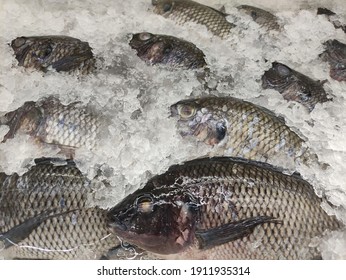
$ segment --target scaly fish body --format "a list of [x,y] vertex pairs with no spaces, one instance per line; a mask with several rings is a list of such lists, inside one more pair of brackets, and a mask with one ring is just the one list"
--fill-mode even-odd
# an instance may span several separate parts
[[137,55],[143,60],[150,65],[161,64],[167,65],[173,67],[181,67],[189,69],[194,69],[206,66],[206,63],[204,57],[204,53],[193,44],[184,40],[172,36],[152,34],[145,32],[143,33],[134,34],[130,42],[130,46],[137,51]]
[[77,71],[83,74],[87,74],[91,72],[95,69],[95,60],[91,49],[88,43],[75,38],[64,36],[34,36],[32,37],[18,37],[11,42],[11,46],[18,61],[20,66],[37,69],[45,72],[51,68],[56,70],[58,72],[62,71],[71,72]]
[[302,155],[304,151],[302,139],[286,125],[283,119],[275,116],[275,114],[264,108],[248,102],[232,97],[205,97],[205,98],[186,100],[181,101],[171,106],[171,110],[172,116],[179,118],[178,123],[178,129],[182,136],[193,135],[200,141],[210,145],[220,145],[224,150],[224,155],[242,157],[249,159],[263,161],[267,161],[282,155],[285,159],[294,161],[294,159]]
[[173,20],[179,24],[183,24],[187,22],[194,22],[206,26],[207,29],[215,35],[225,39],[229,35],[231,30],[235,25],[231,23],[226,20],[226,14],[222,12],[196,2],[189,0],[152,0],[152,4],[154,5],[154,12],[165,17]]
[[259,8],[247,5],[242,5],[237,7],[237,9],[244,12],[250,16],[251,16],[254,21],[261,26],[267,29],[268,30],[280,30],[281,28],[280,24],[278,22],[278,18],[274,15],[269,12]]
[[311,111],[314,109],[315,105],[319,103],[323,103],[331,100],[327,95],[323,87],[324,81],[316,81],[296,71],[281,63],[273,62],[272,64],[272,68],[266,71],[262,77],[262,85],[263,89],[274,89],[281,93],[286,100],[299,102]]
[[108,220],[113,231],[123,239],[164,258],[193,259],[309,259],[321,257],[317,248],[309,245],[314,238],[322,236],[325,231],[339,229],[343,225],[333,216],[328,216],[320,206],[322,200],[314,192],[313,187],[296,175],[286,175],[266,164],[232,158],[197,159],[181,165],[172,166],[166,173],[154,177],[142,188],[131,194],[108,212]]
[[88,199],[100,188],[102,183],[95,180],[90,180],[85,177],[72,162],[53,163],[46,159],[39,162],[23,175],[19,177],[16,173],[9,175],[0,172],[0,239],[1,249],[0,254],[8,258],[43,259],[89,259],[99,258],[110,249],[119,245],[119,241],[109,230],[105,218],[106,210],[101,208],[88,206]]
[[328,62],[330,66],[330,77],[338,81],[346,81],[346,44],[341,43],[337,40],[328,40],[328,41],[324,43],[324,45],[326,49],[320,56],[324,60]]

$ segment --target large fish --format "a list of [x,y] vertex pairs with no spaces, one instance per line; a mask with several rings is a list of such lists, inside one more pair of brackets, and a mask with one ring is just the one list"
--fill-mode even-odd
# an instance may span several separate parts
[[266,161],[281,157],[286,161],[290,160],[293,162],[305,152],[302,139],[286,125],[284,120],[265,108],[256,105],[233,97],[206,97],[197,99],[183,100],[171,106],[171,116],[178,118],[178,129],[182,136],[194,135],[198,140],[210,145],[219,145],[224,151],[223,155],[242,157],[253,160]]
[[227,15],[223,12],[201,4],[197,2],[189,0],[152,0],[152,4],[154,5],[154,12],[165,17],[173,20],[179,24],[183,24],[187,22],[194,22],[198,24],[204,25],[211,33],[222,38],[226,38],[230,33],[231,29],[236,26],[225,19]]
[[45,72],[50,69],[54,69],[58,72],[62,71],[67,72],[78,72],[82,74],[87,74],[91,72],[95,69],[95,59],[93,55],[92,50],[87,42],[83,42],[78,39],[66,36],[43,36],[23,37],[25,36],[14,39],[11,43],[11,47],[13,48],[15,56],[19,63],[18,65],[24,67],[37,69]]
[[57,145],[63,150],[68,153],[73,152],[73,149],[81,147],[92,149],[96,146],[97,138],[101,125],[101,115],[93,111],[91,108],[83,106],[77,102],[67,105],[63,105],[58,99],[50,97],[36,102],[26,102],[19,108],[0,117],[0,125],[8,125],[10,129],[8,133],[4,136],[3,142],[10,138],[13,138],[17,132],[28,134],[39,142],[53,145]]
[[78,169],[72,161],[60,161],[49,159],[39,159],[36,164],[20,177],[16,173],[9,175],[0,172],[0,249],[0,255],[6,258],[45,259],[96,259],[107,254],[108,250],[120,245],[119,240],[110,232],[105,219],[106,210],[96,207],[89,206],[93,194],[104,184],[100,181],[87,179]]
[[142,33],[134,34],[129,44],[134,49],[137,51],[137,55],[143,60],[150,65],[161,64],[173,67],[182,67],[188,69],[194,69],[206,66],[206,63],[204,57],[204,53],[193,44],[184,40],[172,36],[151,34],[151,33],[144,32]]
[[291,101],[295,101],[302,104],[310,111],[314,110],[315,105],[319,103],[323,103],[331,100],[327,95],[322,85],[327,81],[316,81],[312,79],[307,76],[300,73],[279,62],[272,62],[272,68],[266,71],[262,77],[262,85],[263,89],[274,89],[281,93],[284,99]]
[[330,66],[330,77],[338,81],[346,81],[346,44],[341,43],[337,40],[328,40],[328,41],[324,43],[325,49],[325,50],[320,56],[323,60],[328,62]]
[[194,259],[313,259],[322,257],[316,247],[310,245],[316,237],[322,236],[325,231],[339,229],[343,225],[333,216],[328,216],[320,206],[322,200],[315,194],[312,186],[296,175],[285,175],[271,166],[261,163],[232,158],[218,158],[214,159],[200,159],[171,167],[166,173],[154,177],[142,188],[131,194],[108,212],[109,223],[115,234],[128,241],[163,258]]

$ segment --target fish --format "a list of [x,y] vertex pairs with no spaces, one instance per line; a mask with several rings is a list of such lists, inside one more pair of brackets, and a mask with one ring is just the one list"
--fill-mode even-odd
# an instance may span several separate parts
[[282,94],[283,98],[289,101],[295,101],[301,104],[307,108],[310,113],[315,107],[317,105],[315,104],[327,102],[332,100],[324,90],[323,85],[327,80],[322,81],[318,81],[314,80],[307,76],[294,70],[283,64],[276,61],[272,63],[272,68],[264,72],[264,74],[262,77],[262,89],[273,89],[277,91]]
[[10,129],[1,142],[5,142],[9,139],[13,138],[18,133],[26,134],[31,136],[38,143],[54,145],[60,148],[67,154],[73,153],[76,148],[84,147],[92,151],[96,147],[99,133],[103,128],[101,119],[105,121],[101,113],[96,112],[87,106],[83,106],[80,102],[74,102],[67,105],[62,104],[56,97],[47,97],[36,102],[32,101],[25,102],[22,106],[15,110],[7,113],[0,118],[0,125],[7,125]]
[[264,28],[268,30],[279,30],[282,28],[281,27],[276,16],[269,12],[259,8],[247,5],[241,5],[237,7],[237,9],[243,12],[252,17],[253,20],[259,25]]
[[22,36],[12,40],[11,45],[15,56],[18,61],[18,65],[27,68],[31,68],[45,72],[52,69],[58,72],[64,72],[86,74],[93,72],[96,68],[95,64],[96,62],[91,48],[87,42],[84,42],[76,38],[65,36],[36,36],[28,37]]
[[346,81],[346,44],[340,42],[340,41],[333,39],[335,40],[329,40],[324,43],[325,50],[320,56],[323,60],[329,63],[330,67],[330,77],[335,80],[340,81]]
[[75,163],[71,160],[48,158],[40,158],[35,160],[36,164],[20,177],[17,173],[10,174],[0,173],[0,254],[7,259],[96,259],[100,258],[113,248],[120,245],[120,241],[109,229],[106,217],[107,210],[96,206],[90,206],[90,201],[97,190],[106,185],[97,178],[90,180],[77,168]]
[[208,96],[206,97],[182,100],[174,104],[170,107],[171,117],[177,119],[177,128],[182,137],[194,136],[197,140],[211,146],[216,146],[220,147],[224,155],[239,157],[266,162],[273,159],[281,157],[286,161],[294,162],[305,154],[304,140],[287,126],[284,119],[275,115],[274,113],[265,108],[243,100],[232,97],[222,97]]
[[223,12],[197,2],[189,0],[152,0],[152,4],[154,7],[154,13],[161,15],[174,21],[178,24],[182,25],[188,22],[192,22],[203,25],[213,34],[223,39],[227,38],[230,34],[235,25],[226,20],[227,14]]
[[207,65],[205,59],[204,53],[192,43],[172,36],[153,34],[146,32],[134,34],[129,44],[131,47],[137,51],[137,56],[150,65],[162,64],[170,66],[174,68],[178,68],[180,67],[188,69],[193,69],[202,68]]
[[340,29],[344,32],[346,33],[346,24],[344,24],[340,21],[340,17],[335,13],[332,11],[328,9],[320,7],[320,8],[317,9],[317,15],[325,15],[329,21],[333,24],[336,29]]
[[323,200],[315,194],[313,187],[297,174],[289,175],[283,174],[280,169],[267,164],[236,158],[222,158],[197,159],[172,166],[164,173],[153,177],[141,188],[126,197],[118,204],[109,210],[107,217],[110,229],[121,238],[164,259],[312,259],[321,258],[318,248],[311,246],[312,240],[322,236],[325,231],[332,231],[345,227],[335,216],[329,216],[320,206]]

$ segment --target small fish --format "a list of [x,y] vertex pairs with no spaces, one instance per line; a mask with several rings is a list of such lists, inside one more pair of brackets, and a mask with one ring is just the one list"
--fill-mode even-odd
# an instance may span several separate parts
[[151,33],[144,32],[142,33],[134,34],[129,44],[132,48],[136,50],[139,57],[147,63],[151,65],[162,64],[174,67],[182,67],[188,69],[194,69],[206,66],[205,57],[204,53],[193,44],[184,40],[172,36],[151,34]]
[[318,8],[317,11],[317,15],[325,15],[329,21],[333,24],[336,29],[340,29],[343,30],[346,34],[346,24],[341,23],[340,18],[332,11],[328,9],[324,8]]
[[223,155],[242,157],[253,160],[266,161],[273,159],[279,155],[288,160],[293,160],[301,156],[305,150],[303,146],[304,141],[286,125],[284,120],[265,108],[256,105],[233,97],[204,97],[204,98],[185,100],[179,102],[171,106],[171,117],[178,117],[178,129],[182,136],[194,135],[198,140],[210,145],[220,145],[224,150]]
[[6,258],[33,259],[97,259],[106,254],[111,249],[120,244],[118,238],[110,232],[106,220],[106,210],[101,208],[88,206],[88,199],[104,184],[96,179],[90,180],[82,174],[72,161],[45,158],[36,160],[36,165],[30,168],[22,177],[15,173],[10,176],[0,172],[0,249],[0,254]]
[[322,85],[327,81],[316,81],[296,71],[281,63],[277,62],[272,62],[272,68],[266,71],[262,77],[262,89],[274,89],[278,91],[283,95],[284,99],[291,101],[295,101],[302,104],[310,111],[314,110],[315,105],[319,103],[323,103],[331,100],[327,95]]
[[208,158],[195,160],[179,165],[174,165],[165,173],[154,177],[142,188],[129,195],[121,202],[109,211],[108,216],[109,224],[115,233],[123,239],[163,258],[194,259],[313,259],[321,257],[316,247],[310,246],[312,240],[323,235],[325,231],[338,229],[344,226],[333,216],[329,216],[320,206],[322,199],[316,195],[312,186],[297,175],[285,175],[279,170],[267,164],[234,158]]
[[51,68],[56,70],[58,72],[73,72],[77,71],[82,74],[87,74],[91,72],[95,69],[95,61],[92,50],[87,42],[83,42],[78,39],[66,36],[40,36],[26,37],[22,36],[11,41],[11,46],[14,51],[15,56],[19,63],[18,65],[28,68],[33,68],[45,72]]
[[215,35],[225,39],[230,33],[232,31],[230,30],[236,26],[225,19],[227,15],[223,12],[190,0],[152,0],[152,4],[154,7],[154,12],[167,18],[169,18],[181,25],[187,22],[193,22],[198,24],[205,25],[208,30]]
[[15,136],[18,132],[30,135],[39,142],[49,144],[56,145],[68,151],[76,148],[83,147],[91,150],[96,146],[97,138],[101,125],[101,116],[96,114],[89,107],[84,107],[78,102],[72,103],[68,105],[63,105],[58,99],[50,97],[41,100],[37,102],[25,102],[23,106],[14,111],[8,113],[0,118],[0,125],[8,125],[10,129],[8,133],[4,136],[3,142]]
[[330,77],[338,81],[346,81],[346,44],[341,43],[337,40],[328,40],[328,41],[324,43],[325,49],[326,49],[320,56],[323,60],[328,62],[330,66]]
[[268,30],[280,30],[281,28],[280,24],[278,22],[278,18],[274,15],[269,12],[259,8],[247,5],[242,5],[237,7],[237,9],[244,12],[250,16],[251,16],[254,21],[261,26],[267,29]]

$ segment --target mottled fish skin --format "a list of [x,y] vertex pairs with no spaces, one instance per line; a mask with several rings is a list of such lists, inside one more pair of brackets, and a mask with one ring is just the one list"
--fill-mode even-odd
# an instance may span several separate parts
[[328,9],[324,8],[318,8],[317,11],[317,15],[325,15],[328,19],[334,26],[336,29],[340,29],[344,31],[346,34],[346,24],[343,24],[340,20],[339,16],[335,13],[332,11]]
[[323,60],[328,62],[330,66],[330,77],[338,81],[346,81],[346,44],[344,44],[337,40],[329,40],[324,43],[325,49],[325,50],[320,56]]
[[22,106],[16,110],[8,113],[4,116],[0,118],[0,125],[8,125],[10,129],[8,133],[4,136],[3,142],[10,138],[12,138],[19,132],[31,135],[38,142],[55,145],[64,148],[72,150],[76,148],[83,147],[92,150],[96,146],[101,124],[101,115],[99,115],[88,108],[83,106],[77,102],[67,105],[63,105],[58,99],[50,97],[36,102],[27,102]]
[[[88,205],[91,195],[104,184],[95,179],[90,180],[80,172],[73,162],[67,161],[53,162],[49,159],[43,159],[21,176],[15,173],[11,175],[0,173],[0,244],[4,244],[6,249],[1,250],[0,254],[6,258],[33,259],[98,259],[110,249],[119,245],[119,239],[110,232],[105,219],[106,210]],[[29,221],[41,216],[42,221],[31,228]]]
[[228,37],[231,31],[231,29],[235,27],[235,25],[227,21],[226,18],[227,14],[212,8],[190,0],[152,0],[152,4],[154,5],[154,12],[165,17],[173,20],[179,24],[183,24],[187,22],[194,22],[198,24],[205,25],[210,32],[219,37],[224,38]]
[[237,9],[247,14],[252,17],[253,20],[262,27],[266,28],[268,30],[280,30],[281,28],[280,24],[278,22],[278,18],[274,15],[269,12],[259,8],[247,5],[242,5],[237,7]]
[[312,186],[296,175],[286,175],[270,165],[233,158],[209,158],[196,160],[173,166],[165,173],[154,177],[142,188],[131,194],[109,211],[108,216],[110,225],[116,234],[128,241],[163,258],[194,259],[313,259],[321,257],[317,248],[309,245],[312,240],[323,235],[326,230],[335,230],[344,226],[333,216],[329,216],[320,206],[323,200],[316,195]]
[[256,105],[233,97],[206,97],[197,99],[183,100],[171,106],[171,116],[178,118],[178,130],[182,136],[194,135],[198,140],[210,145],[216,145],[221,146],[224,152],[222,155],[241,157],[249,159],[267,162],[278,157],[282,157],[287,161],[294,163],[295,159],[299,157],[304,153],[303,140],[285,124],[284,120],[265,108]]
[[14,51],[15,56],[18,61],[18,65],[28,68],[33,68],[45,72],[51,68],[56,70],[58,72],[77,72],[83,74],[87,74],[95,70],[95,61],[92,50],[87,42],[83,42],[78,39],[66,36],[40,36],[26,37],[22,37],[18,37],[11,42],[11,46]]
[[310,112],[314,109],[315,105],[319,103],[323,103],[331,100],[327,95],[322,85],[327,81],[317,81],[312,79],[307,76],[300,73],[279,62],[272,62],[272,68],[266,71],[262,77],[262,89],[274,89],[281,93],[284,99],[291,101],[295,101],[305,106]]
[[151,65],[160,64],[166,65],[175,68],[180,67],[188,69],[193,69],[205,67],[206,63],[204,57],[204,53],[193,44],[184,40],[172,36],[151,34],[151,33],[144,32],[135,34],[134,33],[129,45],[136,50],[139,57],[147,63]]

